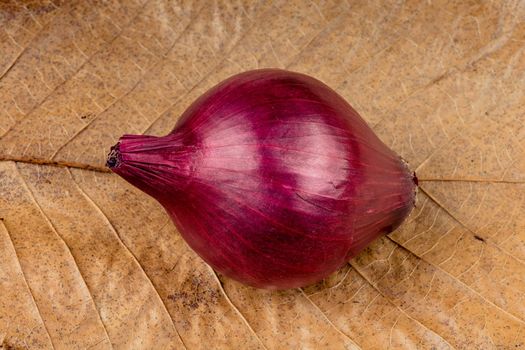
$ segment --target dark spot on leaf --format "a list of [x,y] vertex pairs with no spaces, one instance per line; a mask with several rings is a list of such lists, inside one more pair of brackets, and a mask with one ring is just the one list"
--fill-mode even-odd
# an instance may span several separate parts
[[0,345],[0,350],[25,350],[26,348],[21,346],[15,345],[11,342],[6,339],[4,339],[2,343]]
[[172,301],[180,304],[185,308],[189,310],[194,310],[200,308],[201,306],[205,309],[209,309],[209,306],[217,304],[219,299],[219,293],[216,289],[210,288],[209,281],[203,281],[203,275],[195,275],[187,278],[182,284],[181,288],[186,290],[177,291],[169,295],[168,294],[168,299]]
[[485,242],[485,239],[477,235],[474,235],[474,237],[475,239],[480,241]]

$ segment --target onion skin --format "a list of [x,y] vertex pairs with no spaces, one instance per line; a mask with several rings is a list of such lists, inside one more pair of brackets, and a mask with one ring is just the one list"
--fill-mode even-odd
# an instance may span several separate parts
[[271,289],[280,289],[304,286],[321,280],[343,265],[376,238],[397,228],[414,207],[417,180],[400,157],[383,144],[353,108],[335,92],[320,81],[302,74],[272,69],[245,72],[227,79],[204,94],[187,109],[172,132],[164,137],[123,135],[108,157],[108,166],[129,182],[155,198],[165,207],[185,240],[208,264],[223,274],[252,286]]

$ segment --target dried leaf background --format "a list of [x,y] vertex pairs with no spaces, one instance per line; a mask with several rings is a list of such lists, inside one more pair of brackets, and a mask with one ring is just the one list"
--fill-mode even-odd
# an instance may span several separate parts
[[[162,349],[166,348],[211,349],[229,348],[242,349],[508,349],[525,348],[525,5],[524,1],[366,1],[205,1],[125,0],[87,1],[0,1],[0,343],[6,349]],[[249,288],[214,273],[184,243],[158,203],[102,169],[108,148],[123,133],[165,134],[184,109],[206,89],[231,74],[260,67],[278,67],[304,72],[322,79],[350,101],[386,143],[408,160],[422,180],[416,209],[406,223],[392,234],[379,240],[326,281],[303,289],[271,292]]]

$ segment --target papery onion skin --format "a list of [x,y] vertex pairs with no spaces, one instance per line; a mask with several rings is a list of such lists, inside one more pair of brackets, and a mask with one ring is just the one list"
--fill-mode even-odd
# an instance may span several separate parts
[[114,172],[155,198],[164,206],[188,244],[212,267],[225,275],[255,287],[280,289],[304,286],[321,280],[343,265],[377,237],[398,227],[414,206],[416,180],[402,159],[383,144],[353,108],[335,92],[320,81],[302,74],[274,69],[266,69],[246,72],[227,79],[204,94],[187,109],[172,132],[164,137],[124,135],[110,153],[107,164]]

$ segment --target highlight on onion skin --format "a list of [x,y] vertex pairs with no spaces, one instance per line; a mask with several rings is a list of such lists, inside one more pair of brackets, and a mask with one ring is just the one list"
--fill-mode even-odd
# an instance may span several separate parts
[[106,165],[126,180],[158,200],[165,208],[186,241],[208,264],[221,273],[252,286],[271,289],[280,289],[304,286],[321,280],[343,265],[376,238],[397,228],[414,207],[417,180],[404,161],[384,144],[346,101],[322,82],[302,74],[277,69],[267,69],[246,72],[227,79],[204,94],[187,109],[171,133],[162,137],[139,135],[124,135],[112,149]]

